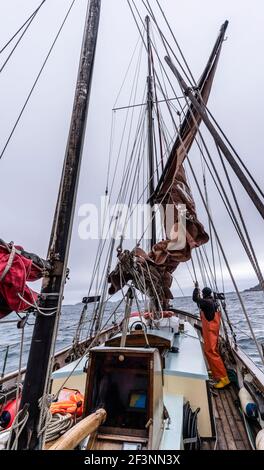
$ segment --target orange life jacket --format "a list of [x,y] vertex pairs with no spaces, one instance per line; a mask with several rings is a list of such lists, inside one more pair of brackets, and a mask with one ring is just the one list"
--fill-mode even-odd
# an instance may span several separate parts
[[51,404],[50,409],[51,413],[54,414],[58,413],[63,414],[71,414],[77,417],[81,417],[83,413],[84,397],[78,390],[63,388],[59,395],[58,401]]

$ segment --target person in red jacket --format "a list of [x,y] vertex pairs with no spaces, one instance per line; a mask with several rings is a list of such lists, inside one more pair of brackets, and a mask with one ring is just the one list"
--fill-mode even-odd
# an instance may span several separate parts
[[218,302],[214,299],[212,291],[209,287],[205,287],[202,291],[202,298],[198,284],[196,282],[193,294],[193,301],[196,302],[200,310],[202,325],[202,330],[204,342],[204,352],[213,376],[216,382],[213,386],[217,389],[221,389],[230,384],[230,383],[226,369],[218,349],[219,333],[220,329],[221,315]]

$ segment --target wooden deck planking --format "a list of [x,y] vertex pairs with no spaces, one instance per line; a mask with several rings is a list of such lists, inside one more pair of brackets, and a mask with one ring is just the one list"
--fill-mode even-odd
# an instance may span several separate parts
[[226,398],[234,416],[235,420],[241,420],[241,415],[237,403],[239,403],[238,397],[234,398],[231,392],[232,387],[231,389],[230,387],[230,393],[226,393]]
[[219,430],[218,433],[218,440],[221,435],[221,431],[222,433],[223,431],[226,442],[227,448],[229,450],[236,450],[236,447],[232,432],[230,426],[229,421],[227,417],[225,408],[220,397],[220,391],[216,397],[215,395],[215,404],[217,408],[219,416],[218,423],[222,426],[218,425]]
[[223,407],[225,410],[226,416],[228,420],[230,427],[232,433],[235,441],[243,441],[243,434],[242,436],[236,423],[237,423],[238,418],[236,419],[234,415],[234,411],[235,405],[233,401],[233,403],[228,400],[229,395],[228,391],[224,390],[219,393],[219,395],[223,405]]
[[[225,389],[217,391],[217,394],[212,396],[213,406],[216,424],[217,436],[217,443],[216,450],[244,450],[251,449],[243,421],[236,403],[237,397],[235,388],[231,386]],[[213,448],[212,444],[203,444],[203,449]]]

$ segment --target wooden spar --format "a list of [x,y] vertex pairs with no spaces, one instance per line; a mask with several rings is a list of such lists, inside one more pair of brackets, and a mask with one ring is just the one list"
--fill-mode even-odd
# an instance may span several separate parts
[[[154,183],[154,137],[153,114],[153,105],[154,101],[153,96],[153,82],[152,67],[151,56],[152,52],[151,50],[150,27],[149,29],[150,19],[148,15],[146,18],[147,41],[148,57],[148,71],[147,84],[148,90],[147,99],[148,121],[148,146],[149,168],[149,202],[152,209],[154,205],[153,197],[155,188]],[[156,219],[154,214],[151,210],[151,249],[156,243]]]
[[87,437],[96,431],[106,419],[106,411],[103,409],[99,409],[94,413],[87,417],[82,420],[58,439],[48,450],[54,451],[65,450],[73,450]]
[[181,87],[187,96],[190,100],[196,111],[198,112],[207,128],[211,134],[216,143],[219,147],[246,191],[255,206],[263,219],[264,217],[264,205],[255,190],[242,170],[215,127],[209,119],[204,106],[200,103],[194,95],[169,57],[164,57],[167,63],[176,77]]
[[[182,123],[179,130],[179,135],[176,140],[173,146],[167,161],[164,169],[158,182],[157,186],[155,190],[154,199],[156,198],[169,171],[173,161],[174,161],[177,149],[181,143],[181,138],[186,132],[190,127],[190,120],[192,123],[192,117],[191,110],[188,110]],[[203,73],[199,81],[197,88],[197,93],[201,92],[206,83],[209,74],[215,62],[218,58],[222,45],[228,25],[228,20],[221,27],[220,32],[215,43],[212,51],[205,68]]]
[[67,266],[76,201],[84,140],[95,55],[100,16],[101,0],[90,0],[88,3],[78,76],[71,123],[60,187],[48,252],[48,258],[53,268],[43,282],[39,307],[43,312],[56,311],[53,315],[47,317],[37,312],[25,378],[20,409],[23,409],[25,404],[29,404],[29,418],[18,440],[18,449],[35,449],[40,447],[40,439],[38,435],[38,427],[40,419],[40,412],[39,401],[45,393],[50,373],[50,357],[53,353],[52,349],[55,343],[64,287],[67,274]]

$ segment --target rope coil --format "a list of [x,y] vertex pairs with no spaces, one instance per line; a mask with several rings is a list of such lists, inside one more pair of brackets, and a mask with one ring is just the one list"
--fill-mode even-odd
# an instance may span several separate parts
[[47,443],[53,441],[57,439],[62,435],[66,433],[72,427],[74,423],[74,421],[71,414],[62,415],[62,414],[57,413],[52,416],[52,417],[49,423],[48,422],[45,438],[45,442]]

